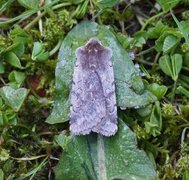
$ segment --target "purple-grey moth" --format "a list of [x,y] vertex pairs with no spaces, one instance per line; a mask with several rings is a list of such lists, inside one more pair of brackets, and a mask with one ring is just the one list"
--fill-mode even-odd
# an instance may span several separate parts
[[87,45],[77,48],[76,53],[76,61],[74,69],[72,86],[70,98],[71,105],[70,108],[70,130],[73,135],[85,135],[91,132],[95,132],[102,135],[106,136],[110,136],[115,134],[117,130],[117,111],[115,91],[115,84],[112,63],[111,59],[112,55],[112,51],[109,47],[104,47],[98,39],[92,38],[85,44]]

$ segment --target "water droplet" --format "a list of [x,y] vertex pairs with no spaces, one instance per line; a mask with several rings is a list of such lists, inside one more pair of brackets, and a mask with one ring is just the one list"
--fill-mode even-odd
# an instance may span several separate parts
[[126,110],[126,107],[120,107],[121,110]]

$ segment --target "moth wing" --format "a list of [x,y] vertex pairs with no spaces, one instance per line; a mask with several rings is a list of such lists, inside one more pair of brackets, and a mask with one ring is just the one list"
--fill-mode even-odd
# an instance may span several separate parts
[[111,59],[112,55],[112,50],[109,48],[103,47],[104,49],[104,53],[102,53],[100,62],[104,62],[103,65],[105,67],[103,70],[103,72],[98,72],[99,75],[102,82],[102,86],[105,99],[106,103],[106,114],[101,121],[97,126],[93,128],[93,131],[101,134],[105,136],[109,136],[114,135],[117,131],[117,109],[116,102],[115,85],[113,68]]

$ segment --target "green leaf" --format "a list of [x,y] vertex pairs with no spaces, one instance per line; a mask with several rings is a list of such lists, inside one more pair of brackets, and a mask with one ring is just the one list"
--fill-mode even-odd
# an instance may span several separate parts
[[21,5],[26,8],[29,9],[35,9],[39,7],[39,0],[18,0],[18,1],[20,4]]
[[121,0],[97,0],[96,2],[97,6],[103,9],[108,8],[110,8],[119,3]]
[[162,118],[160,105],[159,101],[156,101],[154,106],[153,107],[150,117],[150,121],[149,122],[145,122],[145,126],[146,132],[151,134],[155,137],[161,133],[160,130],[161,132],[162,126]]
[[166,36],[166,37],[163,44],[163,52],[166,53],[168,52],[179,43],[180,40],[181,39],[173,35],[170,35]]
[[163,55],[165,56],[161,56],[159,60],[159,65],[161,69],[166,75],[171,76],[172,76],[172,72],[170,58],[168,55]]
[[123,48],[128,49],[128,48],[130,44],[130,38],[127,36],[121,33],[117,33],[116,36],[118,40],[123,47]]
[[157,0],[157,1],[160,5],[165,11],[171,9],[177,5],[181,0]]
[[158,85],[157,83],[153,83],[153,84],[148,85],[148,88],[157,98],[159,101],[166,93],[168,88],[166,86],[162,85]]
[[9,52],[12,51],[13,52],[19,57],[24,54],[24,52],[25,48],[23,43],[17,42],[19,43],[15,43],[8,47],[5,51],[5,52]]
[[153,27],[148,29],[147,33],[149,38],[152,39],[157,39],[166,31],[170,29],[169,27],[165,25],[160,21],[158,21],[156,25]]
[[29,42],[31,39],[31,37],[27,34],[25,30],[23,30],[20,26],[16,25],[15,24],[14,28],[10,33],[10,37],[13,41],[15,43],[20,43],[24,44]]
[[133,43],[133,46],[140,47],[142,47],[146,42],[146,38],[147,40],[148,36],[147,32],[143,31],[137,31],[139,32],[135,33],[135,36],[132,43]]
[[76,59],[75,54],[76,48],[82,46],[86,43],[88,39],[92,37],[96,37],[101,40],[102,44],[112,49],[113,53],[112,61],[113,61],[114,74],[116,82],[116,87],[117,105],[124,109],[128,107],[132,107],[137,108],[141,106],[144,106],[156,100],[155,96],[147,90],[144,87],[142,80],[139,75],[138,72],[128,54],[124,49],[119,43],[113,32],[107,26],[99,25],[93,22],[86,21],[79,24],[73,29],[68,34],[64,40],[60,49],[59,56],[59,60],[57,64],[55,75],[56,76],[55,99],[54,107],[52,112],[50,116],[48,117],[47,122],[52,124],[57,123],[64,122],[69,120],[69,99],[70,85],[72,81],[72,77],[74,64]]
[[159,52],[161,52],[162,51],[167,53],[169,51],[176,47],[176,46],[179,42],[182,37],[182,34],[178,31],[174,29],[169,29],[169,30],[162,32],[164,33],[160,36],[159,37],[155,42],[155,49]]
[[39,42],[35,42],[34,45],[32,53],[32,58],[33,60],[42,61],[48,60],[49,56],[48,52],[45,52],[45,50],[43,44]]
[[11,51],[11,52],[6,53],[4,57],[6,61],[7,62],[11,65],[18,68],[22,69],[23,68],[18,57],[17,58],[16,54]]
[[[3,114],[0,110],[0,126],[3,126],[4,125]],[[0,180],[1,180],[1,179],[0,178]]]
[[185,28],[185,25],[179,22],[175,15],[174,15],[172,11],[171,10],[171,14],[179,29],[185,39],[186,43],[189,45],[188,31],[188,28]]
[[9,81],[9,86],[14,87],[18,87],[16,88],[20,87],[20,86],[23,82],[26,76],[25,75],[23,72],[16,71],[12,71],[9,75],[8,78],[10,82]]
[[178,94],[182,94],[186,96],[188,99],[189,97],[189,91],[185,88],[181,86],[180,85],[177,89],[176,93]]
[[153,180],[155,176],[155,172],[151,162],[150,161],[142,150],[137,149],[136,142],[136,138],[134,134],[126,125],[121,119],[119,122],[119,131],[115,136],[111,137],[105,137],[95,134],[84,136],[72,136],[72,138],[68,144],[62,155],[58,165],[55,170],[55,180],[62,180],[62,178],[71,180],[80,179],[91,179],[95,180],[100,179],[122,179],[149,180]]
[[61,134],[56,136],[55,135],[55,140],[63,149],[67,149],[66,148],[68,144],[71,140],[71,136],[67,136],[63,134]]
[[10,81],[14,81],[18,83],[22,83],[24,80],[26,76],[25,75],[23,72],[16,71],[12,71],[9,75],[8,78]]
[[4,180],[4,174],[2,169],[0,169],[0,180]]
[[8,86],[5,86],[0,89],[0,95],[4,101],[5,101],[6,105],[10,106],[13,110],[17,112],[21,107],[26,97],[27,97],[28,91],[27,89],[23,88],[16,89],[16,90]]
[[0,74],[3,74],[4,72],[4,65],[2,61],[0,61]]
[[173,80],[176,80],[177,79],[182,67],[182,61],[183,63],[182,56],[179,54],[175,54],[171,56],[172,70],[173,78],[172,76]]
[[150,105],[143,107],[139,109],[137,109],[137,113],[142,117],[146,117],[150,115],[152,111],[152,104],[151,103]]
[[179,54],[175,54],[171,56],[171,58],[167,55],[162,56],[159,60],[159,63],[160,67],[165,74],[172,77],[173,80],[176,81],[180,72],[180,71],[182,67],[182,56]]

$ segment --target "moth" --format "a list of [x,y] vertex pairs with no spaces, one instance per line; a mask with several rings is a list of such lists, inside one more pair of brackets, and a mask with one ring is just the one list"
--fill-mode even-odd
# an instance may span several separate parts
[[99,40],[95,38],[91,38],[86,44],[85,46],[82,46],[76,49],[76,61],[74,69],[72,85],[70,96],[70,130],[73,135],[85,135],[94,132],[106,136],[111,136],[115,134],[117,130],[117,111],[115,89],[115,85],[113,69],[111,58],[112,56],[112,51],[109,47],[104,47]]

